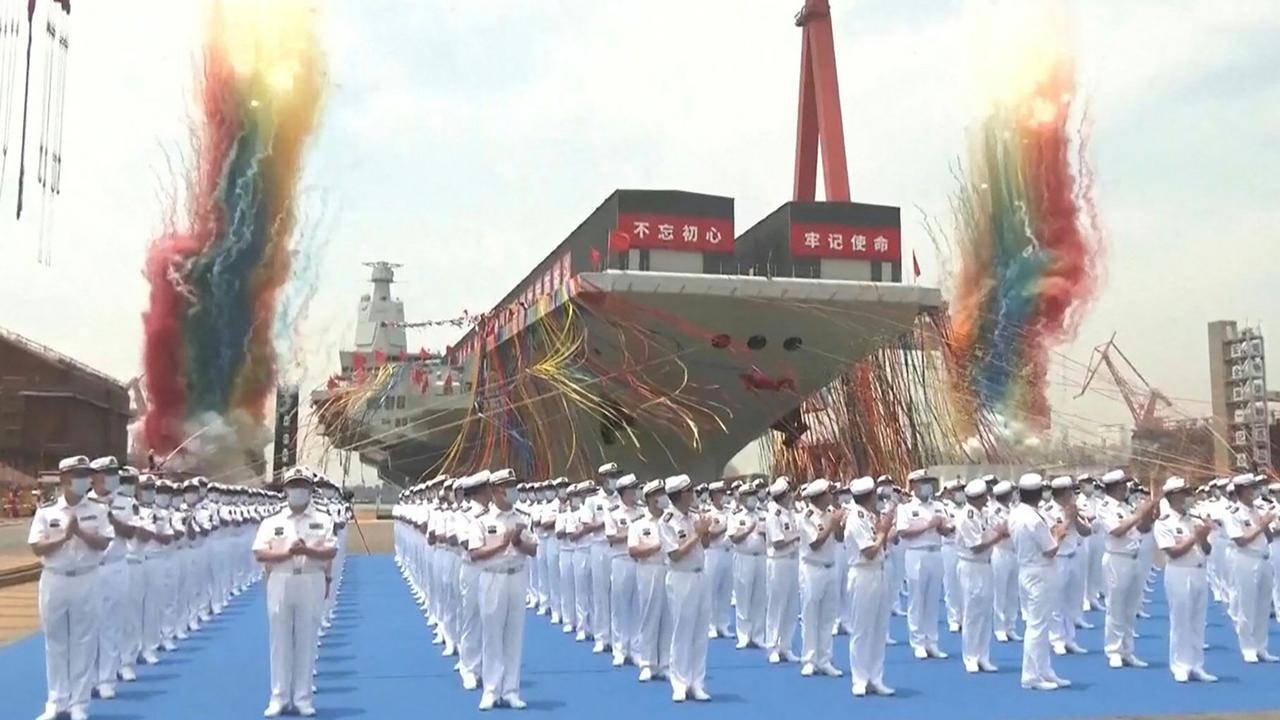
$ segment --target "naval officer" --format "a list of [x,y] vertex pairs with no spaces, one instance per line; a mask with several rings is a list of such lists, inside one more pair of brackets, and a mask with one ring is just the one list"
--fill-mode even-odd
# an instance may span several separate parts
[[318,633],[324,606],[324,578],[327,565],[336,553],[336,539],[330,517],[311,506],[312,480],[306,471],[295,467],[284,475],[286,507],[263,521],[258,528],[252,547],[255,559],[267,568],[266,597],[269,627],[271,696],[263,717],[277,717],[290,705],[301,716],[314,716],[312,685],[316,658]]
[[797,553],[801,539],[793,508],[794,496],[789,479],[784,476],[776,479],[769,487],[771,502],[766,515],[767,563],[766,561],[768,585],[765,639],[770,653],[768,659],[769,663],[794,662],[798,659],[791,650],[797,622],[797,604],[799,575]]
[[934,498],[938,479],[924,470],[916,470],[907,477],[914,496],[909,502],[897,506],[897,530],[901,542],[906,545],[906,575],[909,595],[908,622],[910,641],[915,657],[919,659],[931,658],[944,659],[948,656],[938,648],[939,605],[941,600],[943,567],[940,551],[943,537],[955,533],[949,514],[944,506]]
[[847,580],[848,613],[850,630],[849,651],[853,696],[865,696],[869,691],[879,695],[893,695],[895,691],[883,683],[885,651],[892,602],[890,573],[886,567],[886,551],[894,537],[895,515],[892,511],[877,514],[878,495],[875,481],[868,477],[861,477],[851,484],[854,507],[847,520],[843,539],[850,565]]
[[119,494],[121,469],[115,456],[96,458],[91,464],[93,490],[88,499],[102,505],[115,536],[103,554],[95,588],[100,598],[99,610],[100,616],[96,665],[96,690],[100,698],[109,699],[115,697],[115,683],[122,668],[133,661],[125,657],[126,649],[124,619],[128,593],[129,569],[126,561],[128,537],[132,534],[130,522],[133,501]]
[[1209,537],[1214,525],[1197,520],[1189,512],[1190,488],[1184,479],[1172,476],[1163,485],[1163,494],[1168,502],[1168,510],[1154,525],[1154,536],[1158,547],[1166,556],[1164,579],[1168,601],[1170,630],[1169,640],[1170,652],[1169,666],[1176,682],[1185,682],[1192,679],[1212,683],[1218,679],[1204,670],[1204,641],[1208,595],[1205,559],[1211,550]]
[[801,492],[808,506],[802,513],[798,523],[801,536],[799,578],[801,606],[802,676],[812,676],[816,672],[832,677],[838,677],[844,674],[832,664],[832,629],[838,610],[839,595],[838,586],[841,580],[842,569],[835,566],[835,547],[843,541],[844,510],[840,508],[832,509],[833,500],[830,481],[820,477],[805,485]]
[[672,617],[672,638],[669,675],[674,702],[683,702],[688,696],[701,702],[712,699],[705,689],[706,663],[710,617],[710,595],[705,572],[705,549],[710,543],[710,520],[693,512],[694,495],[690,476],[682,474],[667,478],[664,485],[671,504],[660,520],[658,526],[661,545],[668,559],[668,571],[666,580],[667,598]]
[[51,720],[63,713],[69,713],[72,720],[87,720],[92,687],[96,679],[95,668],[99,614],[99,599],[94,592],[99,565],[114,536],[105,505],[86,500],[90,490],[92,469],[88,457],[74,455],[59,462],[59,494],[55,501],[38,509],[33,519],[28,538],[29,545],[42,564],[38,602],[45,643],[45,658],[48,695],[44,712],[36,720]]
[[[1021,501],[1010,512],[1008,526],[1014,545],[1019,569],[1019,584],[1026,624],[1022,661],[1021,682],[1023,689],[1054,690],[1069,686],[1069,682],[1057,676],[1052,667],[1048,626],[1054,602],[1055,574],[1055,557],[1062,539],[1068,530],[1067,524],[1057,524],[1051,527],[1036,507],[1043,494],[1043,479],[1039,474],[1027,473],[1018,480],[1018,489]],[[1074,507],[1065,510],[1070,521],[1074,522]]]
[[1226,535],[1234,545],[1229,573],[1234,587],[1235,609],[1234,622],[1243,659],[1246,663],[1275,662],[1280,659],[1268,652],[1268,632],[1273,570],[1269,562],[1269,544],[1276,516],[1273,512],[1259,510],[1255,505],[1258,477],[1246,474],[1238,476],[1232,480],[1237,497],[1225,519]]
[[961,623],[963,664],[967,672],[996,672],[997,668],[990,661],[990,647],[994,609],[994,576],[991,561],[993,547],[1009,538],[1008,529],[1004,522],[992,523],[985,509],[988,491],[987,484],[979,478],[968,483],[964,488],[967,505],[957,513],[957,577]]

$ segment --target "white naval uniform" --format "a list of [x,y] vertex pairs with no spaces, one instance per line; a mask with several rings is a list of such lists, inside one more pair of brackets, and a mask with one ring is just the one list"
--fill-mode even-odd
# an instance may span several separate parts
[[673,506],[663,514],[658,523],[659,535],[664,553],[668,553],[668,570],[666,579],[667,599],[672,618],[672,634],[669,676],[673,692],[705,690],[706,665],[710,616],[710,596],[705,573],[705,550],[700,542],[695,542],[690,550],[678,560],[670,558],[670,554],[695,534],[696,513],[683,513]]
[[[585,634],[586,638],[591,638],[597,629],[593,615],[594,606],[593,595],[593,562],[598,551],[595,539],[596,535],[603,536],[603,530],[585,534],[577,540],[573,563],[575,607],[575,625],[579,634]],[[596,513],[590,498],[585,498],[581,507],[574,512],[576,520],[575,531],[581,531],[593,521]]]
[[762,511],[740,507],[732,515],[729,534],[733,535],[750,528],[750,533],[740,542],[734,544],[733,590],[736,616],[735,627],[738,644],[754,643],[760,647],[766,647],[765,618],[767,599],[767,585],[765,557],[766,547],[766,521]]
[[[524,630],[525,590],[527,582],[527,557],[513,545],[508,545],[502,552],[473,564],[477,570],[482,633],[482,652],[481,675],[484,692],[497,698],[519,693],[521,681],[521,664]],[[527,529],[524,518],[514,510],[501,510],[494,506],[477,520],[478,532],[467,537],[467,549],[475,550],[497,542],[518,528],[523,542],[532,544],[534,537]]]
[[126,541],[126,564],[128,575],[126,601],[121,613],[123,666],[132,669],[144,649],[143,638],[144,613],[146,605],[147,577],[144,565],[148,543],[138,536],[137,529],[143,526],[143,510],[135,498],[128,498],[131,502],[127,512],[126,521],[134,530],[134,536]]
[[989,664],[994,608],[994,574],[991,562],[993,551],[990,547],[977,554],[971,549],[988,540],[992,526],[987,514],[971,505],[967,505],[957,513],[956,528],[957,576],[959,599],[961,609],[962,653],[966,667]]
[[820,669],[830,666],[832,658],[832,628],[839,610],[839,587],[843,570],[835,565],[835,548],[840,542],[833,533],[816,549],[810,546],[832,523],[830,512],[810,507],[802,511],[799,521],[801,539],[799,551],[800,558],[799,575],[801,614],[802,662]]
[[487,508],[474,501],[470,501],[459,515],[454,530],[458,543],[456,554],[458,558],[458,570],[454,580],[458,587],[457,604],[457,647],[459,659],[458,670],[465,677],[469,675],[478,679],[481,675],[482,655],[482,624],[479,594],[480,572],[467,551],[475,536],[485,532],[480,518],[487,512]]
[[1099,519],[1106,535],[1105,539],[1103,564],[1107,587],[1105,628],[1104,633],[1105,651],[1109,658],[1128,658],[1134,654],[1133,632],[1145,581],[1140,569],[1139,554],[1142,533],[1135,526],[1120,538],[1110,534],[1134,514],[1135,509],[1127,503],[1106,496],[1099,507]]
[[1098,516],[1103,499],[1099,490],[1096,494],[1081,497],[1077,502],[1078,506],[1091,525],[1092,532],[1085,540],[1082,550],[1085,569],[1086,597],[1082,605],[1082,611],[1096,607],[1098,599],[1106,595],[1106,582],[1102,563],[1105,547],[1105,531]]
[[172,557],[175,551],[175,538],[171,522],[170,509],[153,505],[147,515],[147,528],[158,537],[149,544],[146,562],[147,572],[147,621],[149,629],[144,632],[150,642],[150,649],[154,651],[167,643],[171,643],[174,632],[170,616],[175,594]]
[[[38,602],[45,643],[46,678],[48,691],[46,709],[57,712],[86,711],[96,679],[95,668],[99,622],[99,598],[93,593],[103,553],[92,548],[79,537],[73,537],[59,549],[41,558],[42,571],[39,583]],[[67,524],[73,515],[83,530],[108,539],[115,537],[103,505],[86,498],[71,507],[61,494],[55,503],[37,509],[28,536],[28,544],[59,539],[66,536]]]
[[627,536],[630,526],[642,514],[640,509],[619,503],[606,517],[605,532],[607,536],[621,535],[623,539],[620,543],[608,546],[611,580],[610,584],[611,638],[614,661],[620,664],[631,658],[636,635],[635,620],[638,610],[636,590],[636,564],[627,551]]
[[[318,634],[323,611],[325,561],[299,555],[267,566],[266,600],[269,626],[271,688],[271,701],[282,706],[293,705],[299,709],[311,706]],[[267,518],[258,527],[252,545],[254,551],[284,552],[299,538],[314,549],[336,548],[336,542],[331,517],[310,506],[296,514],[286,508]]]
[[[1176,559],[1166,555],[1164,577],[1169,613],[1169,642],[1170,652],[1169,667],[1173,675],[1185,677],[1193,671],[1204,672],[1204,648],[1208,595],[1205,554],[1197,541],[1186,553]],[[1196,533],[1197,522],[1191,516],[1170,511],[1155,522],[1154,535],[1158,549],[1166,550],[1185,541]]]
[[1053,595],[1055,568],[1053,559],[1043,555],[1056,547],[1045,519],[1033,505],[1021,503],[1012,508],[1007,522],[1014,545],[1019,571],[1019,580],[1022,609],[1026,624],[1022,658],[1021,681],[1024,687],[1037,683],[1056,681],[1057,677],[1052,668],[1050,642],[1048,635],[1051,611],[1054,604]]
[[537,568],[537,580],[535,584],[538,603],[538,614],[542,615],[551,612],[558,618],[558,582],[559,576],[556,545],[557,541],[552,530],[544,527],[543,523],[550,519],[554,522],[554,500],[536,502],[531,508],[531,519],[535,527],[535,533],[538,543],[534,564]]
[[[1007,634],[1016,632],[1020,609],[1019,574],[1017,558],[1013,540],[1009,537],[1002,540],[993,547],[991,559],[993,574],[993,627],[995,632]],[[993,499],[985,508],[989,527],[993,527],[1001,523],[1007,523],[1011,509]]]
[[768,650],[784,655],[790,655],[798,618],[797,611],[799,572],[797,543],[793,542],[782,550],[775,548],[774,542],[798,540],[800,533],[793,510],[772,501],[766,512],[767,568],[768,585],[765,642]]
[[[126,654],[133,641],[126,639],[126,605],[129,594],[128,540],[115,536],[102,556],[95,589],[99,597],[98,607],[100,615],[95,683],[109,685],[114,683],[121,668],[135,661]],[[91,494],[89,500],[102,503],[103,508],[120,523],[128,525],[135,516],[133,499],[114,493],[100,499]]]
[[709,630],[726,637],[730,636],[728,630],[731,613],[731,604],[733,588],[733,571],[734,557],[732,553],[730,513],[727,509],[719,508],[709,505],[704,513],[711,519],[711,529],[713,533],[723,531],[718,537],[713,537],[706,553],[706,567],[711,606],[711,616]]
[[1262,655],[1268,653],[1268,630],[1273,574],[1268,540],[1265,534],[1260,534],[1247,545],[1241,547],[1234,541],[1258,529],[1261,512],[1238,501],[1232,504],[1225,519],[1226,534],[1234,546],[1229,573],[1234,590],[1235,607],[1234,622],[1242,654]]
[[[612,555],[609,548],[604,527],[583,538],[590,541],[590,565],[589,572],[590,582],[588,586],[590,633],[597,642],[602,642],[607,649],[612,642],[610,599]],[[602,490],[596,494],[588,497],[583,505],[589,512],[590,522],[607,523],[608,515],[620,504],[617,495]]]
[[558,558],[560,578],[561,616],[566,632],[571,632],[578,627],[576,588],[576,568],[579,542],[571,536],[580,529],[580,517],[577,511],[572,508],[570,503],[565,503],[556,517],[555,532],[564,536],[558,542],[559,548]]
[[[666,596],[666,578],[667,572],[665,552],[661,550],[636,562],[636,583],[637,605],[636,639],[632,651],[636,665],[658,677],[668,672],[670,658],[673,617]],[[661,543],[658,526],[659,518],[646,511],[630,525],[628,532],[628,548],[639,548]]]
[[[1075,643],[1076,630],[1075,621],[1082,611],[1083,588],[1086,580],[1081,573],[1082,568],[1077,559],[1077,553],[1084,551],[1084,544],[1073,522],[1060,542],[1058,551],[1054,558],[1056,567],[1056,583],[1053,593],[1054,599],[1049,627],[1050,641],[1056,651]],[[1044,514],[1048,523],[1052,525],[1066,522],[1065,508],[1055,500],[1046,504]]]
[[939,605],[941,601],[943,565],[940,553],[942,536],[937,529],[930,529],[912,538],[901,536],[902,532],[938,516],[949,518],[947,511],[940,502],[933,500],[925,503],[915,498],[898,506],[896,521],[901,543],[906,546],[905,569],[909,595],[908,603],[908,623],[910,644],[914,649],[938,650]]
[[[942,581],[942,589],[943,601],[946,612],[946,621],[949,626],[960,625],[963,612],[963,602],[958,575],[958,551],[955,534],[948,536],[942,536],[940,553],[943,568]],[[965,510],[963,505],[958,506],[950,501],[943,501],[939,503],[947,514],[949,523],[954,527],[959,516]]]
[[854,689],[865,691],[869,684],[883,685],[884,663],[889,620],[892,604],[889,574],[886,565],[886,553],[882,548],[869,558],[862,552],[877,545],[876,526],[878,519],[876,514],[857,506],[850,509],[845,528],[844,543],[849,564],[847,579],[848,624],[850,629],[849,644],[850,672]]

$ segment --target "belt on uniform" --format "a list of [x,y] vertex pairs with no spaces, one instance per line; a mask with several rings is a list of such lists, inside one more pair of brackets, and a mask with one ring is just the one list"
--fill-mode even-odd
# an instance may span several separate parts
[[1137,552],[1130,552],[1116,551],[1108,549],[1104,551],[1107,554],[1113,555],[1130,559],[1137,559]]
[[668,568],[669,572],[694,573],[702,573],[704,568],[699,567],[698,568],[682,569],[672,568]]
[[1058,553],[1055,557],[1068,559],[1072,558],[1076,555],[1076,551],[1073,551],[1069,553]]
[[64,577],[72,578],[87,575],[97,570],[99,566],[95,565],[87,567],[67,570],[51,568],[42,568],[42,572],[45,572]]
[[936,545],[930,545],[932,546],[909,547],[906,548],[907,551],[932,552],[938,552],[940,548]]
[[511,575],[518,572],[523,568],[519,567],[511,567],[507,568],[482,568],[483,572],[502,575]]
[[834,567],[834,562],[830,561],[826,562],[819,561],[808,558],[804,558],[802,561],[807,565],[828,569]]
[[957,558],[962,561],[977,564],[990,564],[990,559],[988,558],[969,557],[958,555]]
[[736,552],[740,555],[746,556],[757,557],[763,555],[764,553],[759,551],[755,552],[740,551],[740,550]]

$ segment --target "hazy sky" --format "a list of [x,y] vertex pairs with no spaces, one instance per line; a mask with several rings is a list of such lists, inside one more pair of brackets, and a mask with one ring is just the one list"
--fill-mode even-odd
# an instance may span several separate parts
[[[442,318],[488,308],[615,188],[673,188],[734,196],[739,231],[788,199],[791,188],[800,33],[791,22],[800,0],[559,0],[332,0],[320,4],[332,78],[323,121],[308,161],[304,207],[324,239],[319,291],[306,322],[308,379],[317,383],[336,366],[336,349],[351,340],[356,301],[367,285],[362,260],[403,262],[398,289],[411,319]],[[1081,364],[1112,333],[1149,380],[1176,398],[1209,399],[1205,322],[1228,318],[1260,323],[1272,333],[1271,386],[1280,385],[1280,259],[1280,172],[1280,4],[1272,0],[1074,0],[1074,44],[1093,122],[1091,155],[1107,245],[1103,289],[1076,342],[1061,351]],[[38,188],[30,196],[31,216],[14,223],[14,158],[0,196],[0,324],[126,379],[138,373],[146,289],[139,272],[148,240],[158,229],[171,183],[165,157],[183,153],[202,3],[196,0],[79,3],[74,18],[65,133],[63,193],[49,217],[52,266],[37,264]],[[905,244],[919,251],[926,283],[946,283],[919,221],[920,210],[946,226],[952,172],[983,91],[973,80],[973,41],[966,20],[979,4],[957,0],[832,0],[851,181],[855,200],[903,206]],[[1080,428],[1128,420],[1122,404],[1110,396],[1068,400],[1082,373],[1074,363],[1060,363],[1053,376],[1057,405]],[[456,332],[412,334],[411,343],[441,349]],[[1208,414],[1208,404],[1181,402],[1187,414]]]

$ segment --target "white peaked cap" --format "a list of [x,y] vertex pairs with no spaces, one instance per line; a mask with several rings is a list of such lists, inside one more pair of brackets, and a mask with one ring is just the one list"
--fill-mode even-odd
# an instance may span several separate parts
[[775,497],[779,496],[787,492],[790,488],[789,484],[786,477],[779,477],[769,486],[768,491],[771,497]]
[[801,492],[803,498],[814,498],[830,490],[831,484],[826,478],[820,478],[812,481],[805,486]]
[[1172,476],[1165,481],[1162,489],[1163,493],[1167,495],[1176,492],[1185,491],[1189,489],[1189,485],[1184,478],[1176,476]]
[[1126,473],[1122,470],[1117,469],[1108,472],[1102,476],[1101,481],[1103,485],[1110,485],[1126,481]]
[[1068,489],[1074,487],[1075,483],[1074,479],[1069,476],[1060,476],[1053,479],[1050,484],[1050,487],[1055,490]]
[[970,482],[965,486],[964,490],[966,497],[981,497],[987,493],[987,487],[985,482],[979,478]]
[[626,474],[619,478],[617,482],[617,488],[620,490],[632,487],[638,484],[638,480],[634,474]]
[[850,490],[854,496],[860,496],[874,492],[876,487],[876,480],[868,476],[863,476],[852,481],[850,485]]
[[664,482],[665,489],[667,494],[672,494],[680,492],[689,488],[692,484],[691,478],[686,474],[678,474],[667,478]]
[[1020,490],[1033,491],[1043,489],[1043,479],[1041,475],[1037,473],[1026,473],[1019,478],[1018,487]]
[[995,496],[1000,496],[1011,493],[1013,491],[1014,487],[1012,483],[1006,480],[1003,480],[996,483],[992,490],[992,494]]
[[645,484],[641,490],[642,497],[646,497],[651,494],[664,491],[664,481],[659,479],[654,479]]

